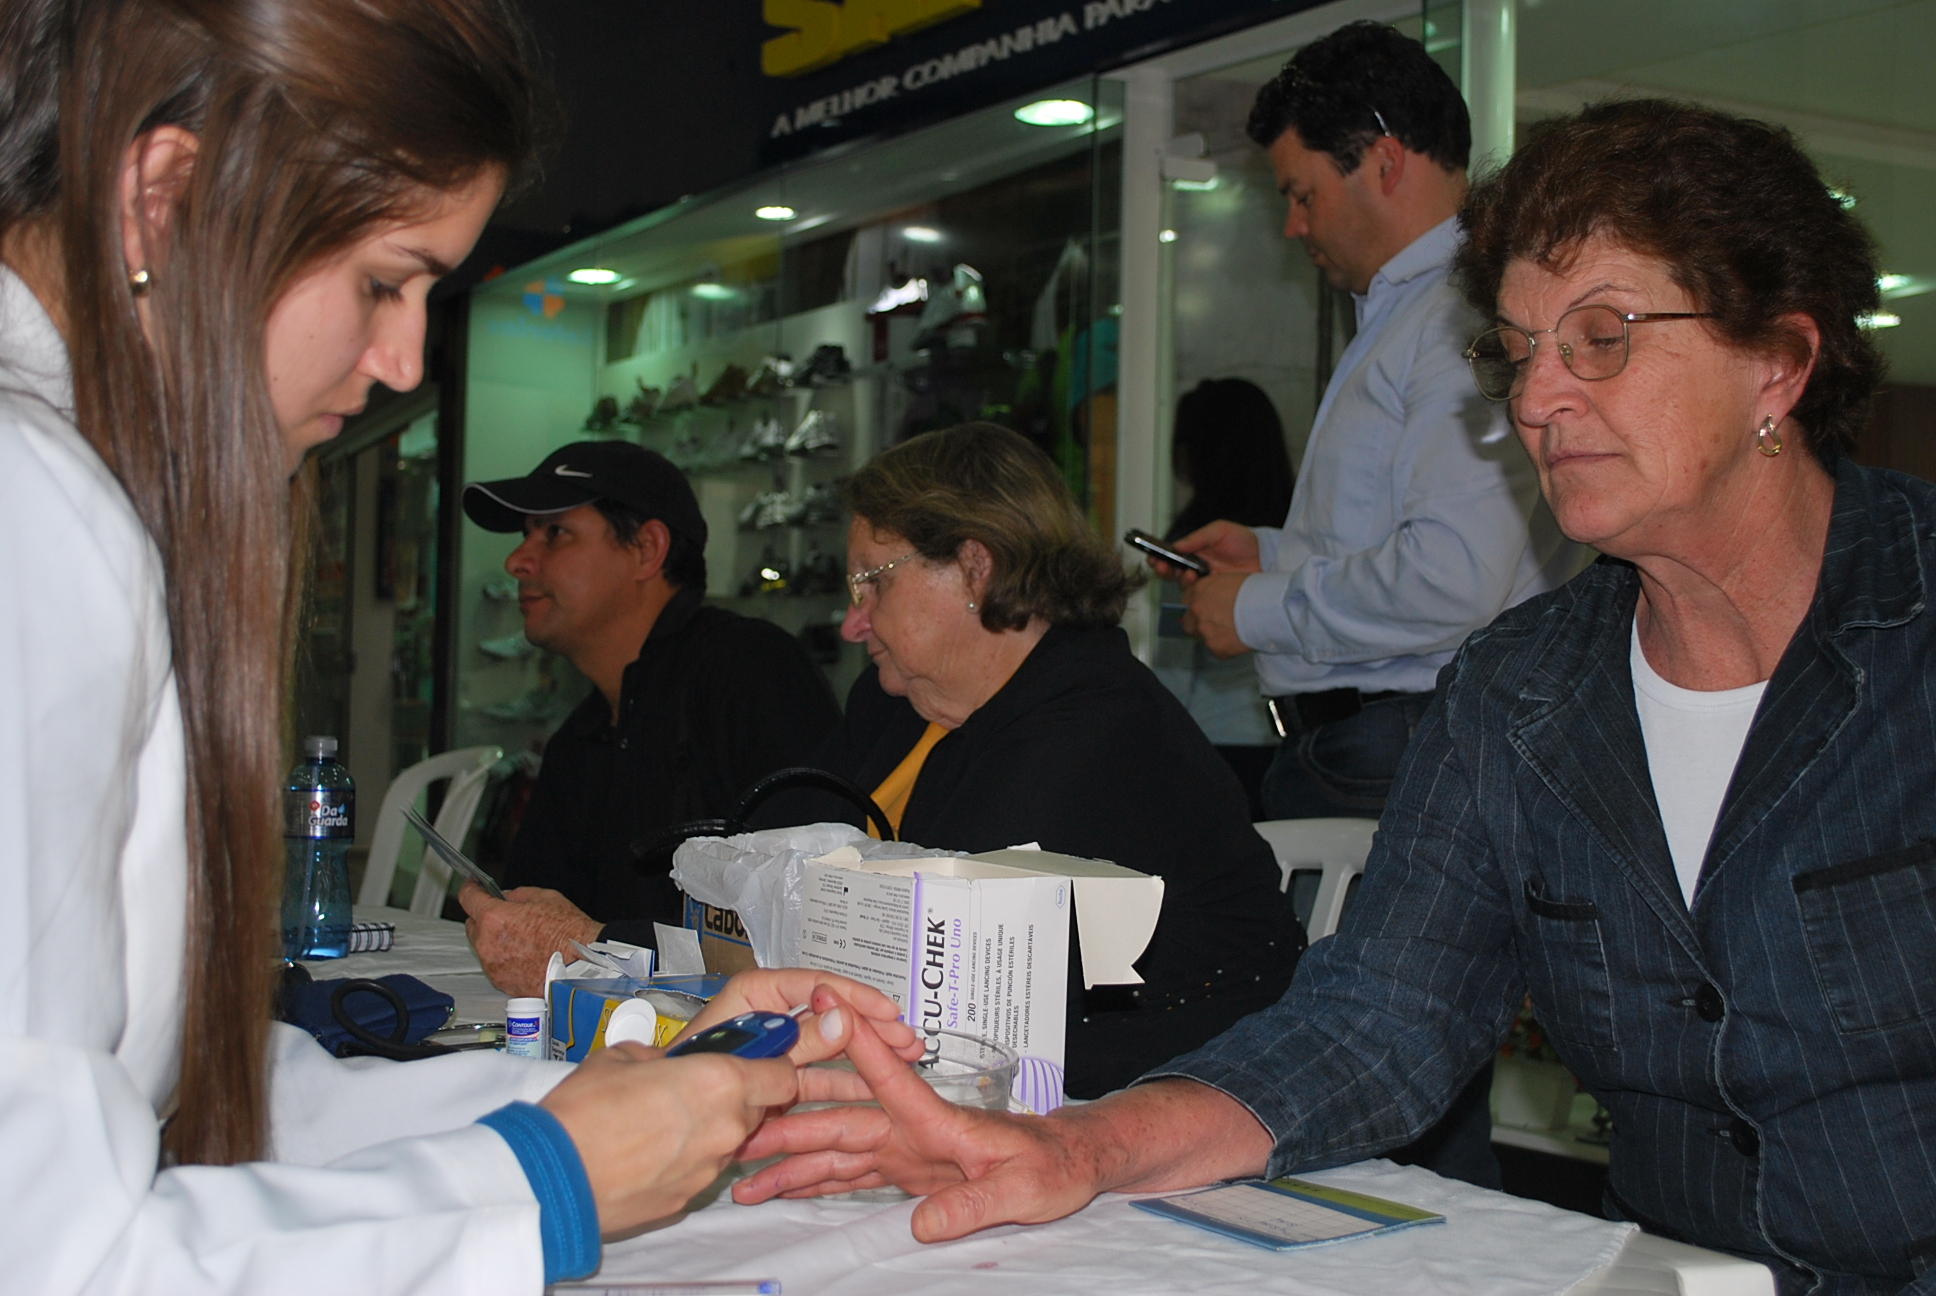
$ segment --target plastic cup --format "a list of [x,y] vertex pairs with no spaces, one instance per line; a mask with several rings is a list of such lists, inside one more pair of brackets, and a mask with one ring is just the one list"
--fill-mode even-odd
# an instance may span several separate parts
[[[943,1098],[957,1105],[994,1111],[1007,1110],[1018,1065],[1017,1053],[1005,1046],[975,1035],[943,1030],[928,1036],[929,1052],[913,1069]],[[864,1202],[896,1202],[906,1200],[908,1195],[898,1187],[886,1186],[844,1193],[845,1200]],[[834,1101],[796,1104],[795,1111],[810,1111],[843,1105]],[[844,1059],[815,1064],[822,1067],[852,1070],[852,1065]],[[879,1106],[873,1101],[850,1105]]]
[[1007,1110],[1018,1064],[1017,1054],[1005,1046],[978,1036],[941,1030],[931,1037],[932,1052],[915,1065],[915,1070],[940,1096],[957,1105],[993,1110]]

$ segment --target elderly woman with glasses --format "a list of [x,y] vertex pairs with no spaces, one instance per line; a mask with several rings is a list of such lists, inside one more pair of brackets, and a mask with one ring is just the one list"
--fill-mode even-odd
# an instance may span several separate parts
[[[972,424],[915,437],[875,457],[850,482],[849,583],[853,601],[841,633],[864,647],[872,663],[851,691],[844,719],[815,762],[870,791],[905,841],[971,852],[1030,842],[1067,854],[1104,859],[1166,879],[1160,922],[1138,966],[1142,986],[1083,989],[1071,970],[1066,1086],[1072,1096],[1093,1097],[1196,1044],[1281,994],[1304,942],[1269,849],[1250,826],[1243,789],[1180,704],[1132,654],[1118,622],[1133,584],[1116,552],[1097,537],[1046,455],[1018,434],[989,424]],[[768,821],[844,816],[848,807],[811,805],[792,793],[761,817]]]
[[1284,1000],[1128,1092],[1034,1123],[938,1111],[859,1035],[848,1045],[885,1109],[837,1129],[803,1115],[755,1139],[747,1153],[802,1152],[738,1188],[743,1200],[881,1174],[932,1196],[913,1218],[917,1236],[940,1239],[1001,1221],[1054,1219],[1105,1189],[1164,1189],[1374,1156],[1423,1129],[1500,1041],[1527,994],[1561,1059],[1613,1113],[1608,1207],[1649,1230],[1764,1261],[1785,1293],[1936,1291],[1936,787],[1936,486],[1848,459],[1880,368],[1861,321],[1877,300],[1870,241],[1785,131],[1679,103],[1606,103],[1547,124],[1468,201],[1460,269],[1469,298],[1496,323],[1470,349],[1478,388],[1506,403],[1561,527],[1606,555],[1562,589],[1530,600],[1470,637],[1445,672],[1383,816],[1361,891],[1337,935],[1312,947]]

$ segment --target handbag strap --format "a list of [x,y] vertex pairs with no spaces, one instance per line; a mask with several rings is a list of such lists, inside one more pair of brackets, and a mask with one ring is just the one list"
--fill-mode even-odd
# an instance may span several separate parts
[[673,826],[633,844],[634,862],[642,864],[688,840],[700,836],[731,836],[750,831],[746,820],[756,806],[777,791],[805,786],[833,792],[860,808],[877,830],[880,841],[897,841],[896,829],[876,801],[847,778],[817,767],[795,766],[775,771],[754,782],[739,798],[729,817],[695,820]]
[[880,840],[890,842],[897,840],[895,827],[877,802],[850,780],[833,772],[811,766],[795,766],[778,770],[755,782],[741,797],[735,809],[733,818],[743,822],[755,807],[773,793],[795,786],[815,787],[836,793],[860,809],[877,830]]

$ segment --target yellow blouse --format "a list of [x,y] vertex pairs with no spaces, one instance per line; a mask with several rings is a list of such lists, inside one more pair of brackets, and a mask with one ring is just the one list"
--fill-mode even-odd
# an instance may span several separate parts
[[[898,835],[907,804],[926,759],[934,747],[949,731],[938,723],[930,721],[924,732],[901,762],[888,773],[871,795],[884,812]],[[879,837],[878,829],[870,820],[866,828],[870,836]]]

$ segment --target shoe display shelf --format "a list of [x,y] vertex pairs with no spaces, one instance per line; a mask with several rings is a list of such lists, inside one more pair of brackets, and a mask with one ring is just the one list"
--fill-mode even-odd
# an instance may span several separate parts
[[597,400],[582,434],[626,439],[658,451],[688,473],[708,525],[707,565],[709,601],[776,623],[801,638],[843,692],[865,659],[837,638],[847,601],[844,578],[847,516],[839,484],[879,448],[879,395],[892,378],[882,367],[856,364],[869,333],[861,314],[845,304],[766,323],[739,334],[711,335],[695,346],[636,352],[599,368]]

